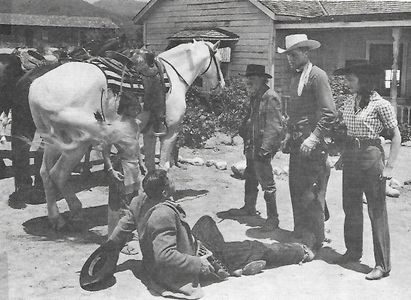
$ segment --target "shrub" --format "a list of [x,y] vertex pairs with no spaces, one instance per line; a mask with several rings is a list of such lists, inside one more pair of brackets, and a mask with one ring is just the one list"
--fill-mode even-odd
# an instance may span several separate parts
[[336,106],[337,110],[341,110],[344,104],[344,101],[349,97],[350,93],[349,89],[345,83],[344,76],[331,76],[330,79],[330,84],[333,96]]
[[247,112],[248,98],[245,85],[241,77],[233,77],[227,81],[227,85],[223,92],[219,95],[211,96],[212,102],[219,111],[214,111],[217,116],[217,125],[219,131],[228,135],[232,138],[238,134],[238,130]]
[[399,128],[401,135],[401,142],[411,141],[411,125],[405,123],[403,124],[399,124]]
[[207,139],[213,136],[215,132],[217,118],[215,116],[208,106],[205,98],[195,85],[188,90],[186,97],[186,103],[187,107],[182,126],[182,130],[178,138],[177,143],[177,147],[185,146],[195,148],[199,148],[203,147]]
[[178,139],[177,147],[185,146],[195,148],[201,148],[209,138],[213,136],[217,130],[228,135],[232,138],[238,133],[238,129],[246,113],[247,95],[245,85],[240,77],[234,77],[226,81],[226,87],[221,94],[211,95],[206,95],[198,88],[194,86],[190,87],[186,95],[186,102],[187,106],[186,113],[184,118],[182,131]]

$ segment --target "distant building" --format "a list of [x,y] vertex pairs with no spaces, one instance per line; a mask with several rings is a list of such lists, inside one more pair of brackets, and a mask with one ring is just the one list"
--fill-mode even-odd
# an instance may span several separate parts
[[89,17],[42,15],[31,15],[7,13],[0,13],[0,47],[9,47],[22,46],[39,48],[46,45],[51,46],[57,46],[80,45],[82,41],[86,41],[91,36],[104,34],[112,36],[119,27],[108,18],[94,17]]
[[[348,64],[366,60],[379,65],[386,71],[379,90],[384,96],[399,100],[399,120],[410,123],[411,119],[411,50],[409,43],[411,36],[411,2],[395,1],[295,1],[273,0],[172,0],[151,0],[134,18],[134,22],[144,26],[144,42],[149,44],[157,51],[163,51],[168,46],[195,38],[214,41],[218,38],[224,42],[224,47],[229,47],[224,65],[225,76],[231,76],[244,72],[247,64],[252,63],[263,64],[274,77],[270,84],[284,95],[288,95],[288,82],[289,72],[286,57],[275,52],[277,46],[284,47],[284,36],[295,33],[305,33],[310,38],[320,41],[323,46],[312,52],[312,61],[330,74],[336,69]],[[394,61],[398,80],[397,89],[391,87]],[[224,34],[217,37],[217,33]]]

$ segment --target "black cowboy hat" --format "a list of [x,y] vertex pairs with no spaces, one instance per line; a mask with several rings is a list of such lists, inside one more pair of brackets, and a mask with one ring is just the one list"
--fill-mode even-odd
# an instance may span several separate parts
[[272,78],[273,77],[269,74],[265,73],[265,68],[263,65],[255,64],[248,64],[246,68],[246,73],[243,75],[247,77],[250,76],[252,76],[257,75],[255,76],[260,76],[268,78]]
[[338,69],[334,71],[333,75],[346,75],[350,74],[359,75],[366,75],[373,76],[381,74],[384,71],[378,66],[373,64],[367,63],[361,63],[357,64],[349,65],[343,68]]
[[120,250],[112,241],[107,241],[93,252],[87,260],[81,269],[79,281],[80,281],[80,286],[84,289],[89,288],[92,286],[103,282],[112,276],[115,272]]

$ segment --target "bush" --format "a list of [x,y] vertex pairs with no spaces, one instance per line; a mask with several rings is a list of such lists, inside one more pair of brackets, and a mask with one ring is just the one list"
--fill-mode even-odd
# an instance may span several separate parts
[[182,126],[182,130],[178,138],[177,143],[177,147],[185,146],[195,148],[199,148],[203,147],[207,139],[208,139],[214,135],[216,127],[217,119],[214,113],[210,109],[210,108],[201,92],[194,86],[188,90],[186,97],[186,103],[187,107]]
[[399,124],[399,128],[401,136],[401,142],[411,141],[411,125],[405,123],[403,124]]
[[234,77],[226,81],[226,87],[220,95],[205,95],[201,90],[194,86],[190,87],[186,95],[186,101],[187,107],[185,116],[183,122],[182,132],[179,137],[177,147],[185,146],[195,148],[201,148],[209,138],[213,136],[217,130],[230,136],[233,138],[238,132],[238,129],[246,113],[248,99],[244,83],[240,77]]
[[227,81],[227,85],[223,92],[219,95],[216,95],[211,97],[213,105],[219,108],[219,111],[215,111],[217,118],[217,125],[219,131],[228,135],[232,138],[238,134],[238,130],[247,112],[248,101],[249,102],[245,85],[243,79],[240,77],[233,77]]
[[336,106],[337,110],[341,111],[342,108],[346,99],[349,97],[350,93],[349,89],[345,83],[344,76],[331,76],[330,79],[330,84],[333,96]]

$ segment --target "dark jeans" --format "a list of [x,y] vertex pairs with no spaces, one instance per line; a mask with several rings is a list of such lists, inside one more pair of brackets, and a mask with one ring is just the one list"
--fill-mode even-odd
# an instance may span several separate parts
[[368,205],[368,212],[371,223],[374,249],[374,254],[376,265],[382,267],[384,272],[389,272],[391,268],[390,257],[390,240],[385,195],[386,182],[382,176],[384,165],[383,163],[384,159],[383,148],[375,146],[369,146],[365,148],[354,150],[345,150],[343,157],[343,208],[345,213],[344,232],[345,243],[347,250],[362,255],[363,245],[363,192],[366,196]]
[[260,184],[262,189],[265,193],[265,201],[275,201],[276,185],[274,180],[273,171],[271,163],[271,157],[263,159],[257,159],[247,158],[247,165],[245,171],[245,205],[248,209],[255,210],[256,202],[258,194],[258,185]]
[[327,185],[327,165],[326,167],[327,154],[319,148],[314,150],[309,157],[304,157],[300,154],[299,149],[293,149],[290,154],[289,171],[289,183],[290,195],[292,204],[294,221],[294,231],[303,234],[303,243],[313,249],[320,249],[324,240],[324,213],[325,197]]
[[249,262],[257,260],[265,260],[269,266],[277,266],[301,263],[303,261],[305,252],[302,244],[294,243],[275,243],[269,244],[256,241],[252,241],[248,240],[240,242],[225,242],[223,237],[212,218],[208,216],[203,216],[197,221],[192,230],[193,235],[205,245],[209,249],[213,252],[215,256],[223,262],[228,268],[231,271],[244,267]]

